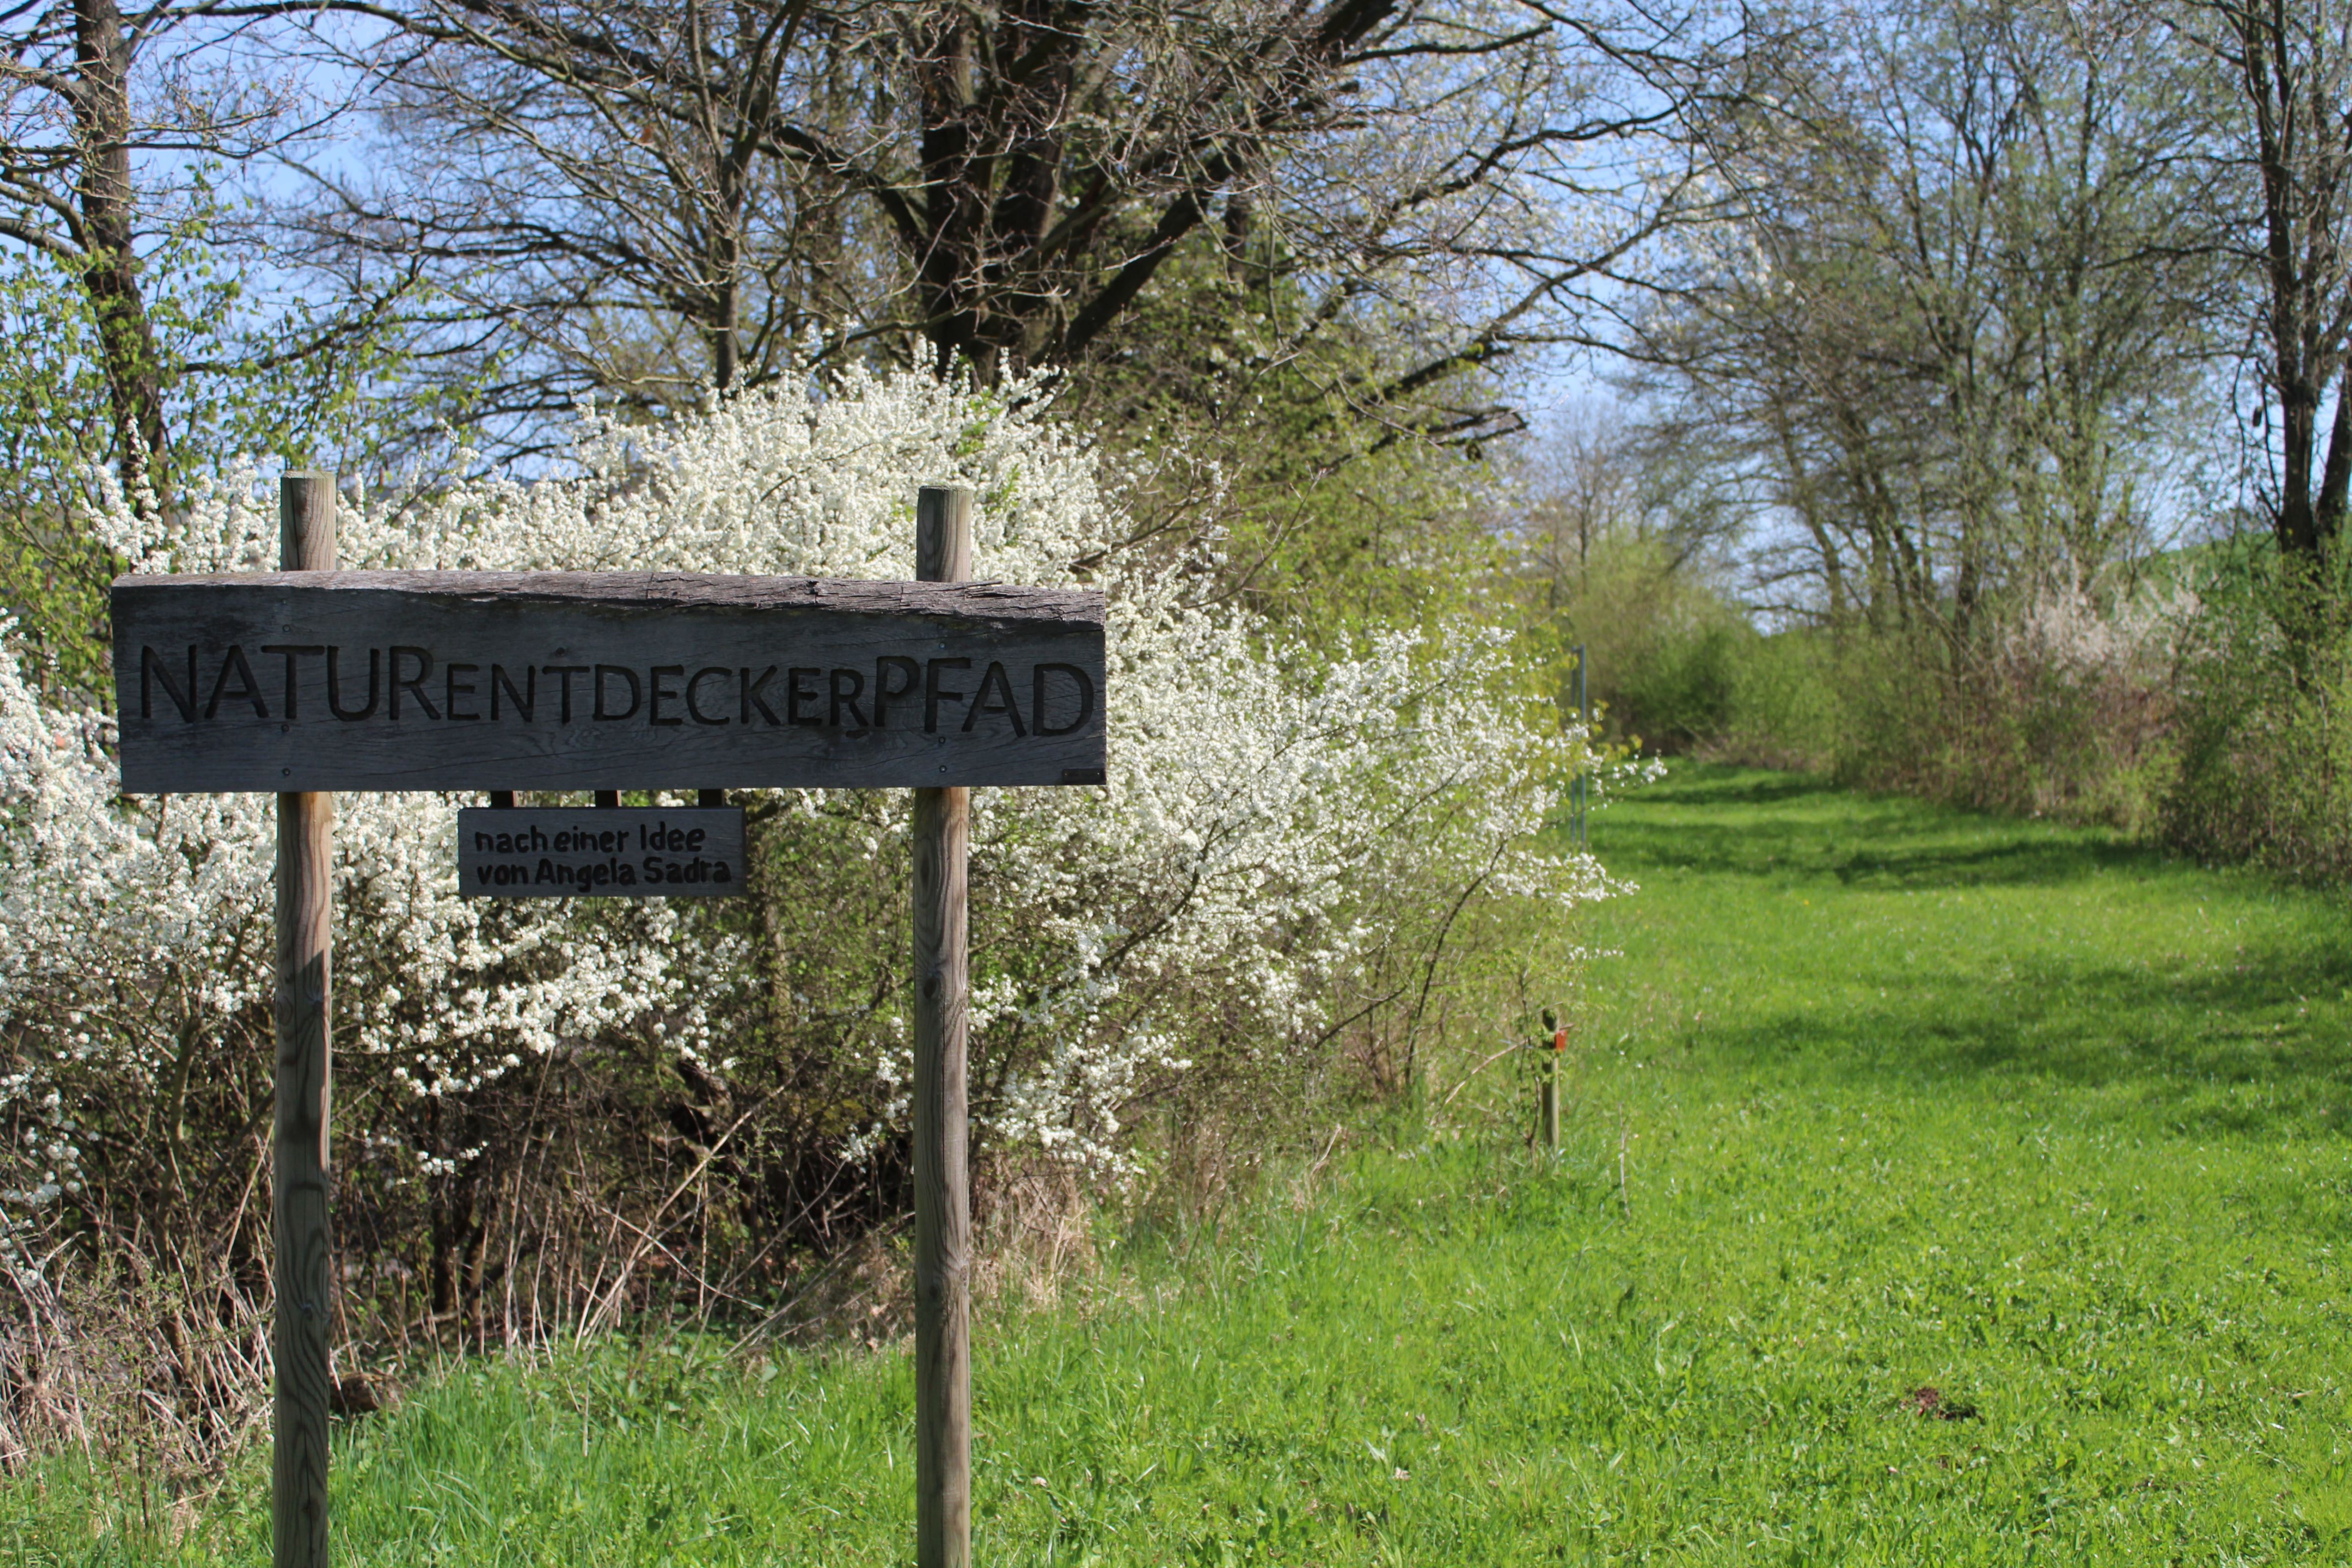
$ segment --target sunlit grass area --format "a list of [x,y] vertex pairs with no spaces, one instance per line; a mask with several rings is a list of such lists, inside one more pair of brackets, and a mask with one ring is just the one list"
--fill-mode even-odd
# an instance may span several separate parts
[[[2100,835],[1853,795],[1782,775],[1688,768],[1595,819],[1594,847],[1643,891],[1586,916],[1601,960],[1575,1039],[1565,1152],[1556,1166],[1530,1146],[1531,1064],[1507,1058],[1453,1101],[1345,1140],[1324,1166],[1210,1229],[1104,1225],[1104,1276],[1053,1309],[995,1311],[977,1328],[976,1552],[995,1564],[2352,1563],[2352,938],[2341,900],[2170,861]],[[467,1363],[338,1438],[337,1560],[349,1564],[877,1564],[911,1559],[911,1381],[902,1354],[731,1355],[714,1342],[625,1341],[543,1364]],[[140,1505],[134,1479],[62,1464],[0,1486],[0,1563],[266,1562],[266,1466],[251,1463],[199,1506]]]

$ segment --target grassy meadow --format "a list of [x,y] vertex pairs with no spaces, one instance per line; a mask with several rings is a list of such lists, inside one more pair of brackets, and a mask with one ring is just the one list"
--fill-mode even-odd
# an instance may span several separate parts
[[[1456,1098],[1355,1135],[1215,1227],[1103,1229],[1104,1269],[1049,1309],[993,1309],[976,1327],[976,1553],[996,1564],[2352,1563],[2352,934],[2342,899],[2170,861],[2104,835],[1847,795],[1786,775],[1688,767],[1594,819],[1595,848],[1643,891],[1582,916],[1601,947],[1570,1065],[1565,1153],[1555,1167],[1530,1148],[1531,1059],[1497,1062]],[[543,1365],[466,1363],[338,1439],[337,1561],[387,1568],[894,1563],[911,1557],[911,1377],[902,1354],[810,1353],[744,1360],[697,1341],[616,1343]],[[266,1562],[266,1452],[200,1503],[138,1502],[132,1479],[66,1464],[0,1483],[0,1565]]]

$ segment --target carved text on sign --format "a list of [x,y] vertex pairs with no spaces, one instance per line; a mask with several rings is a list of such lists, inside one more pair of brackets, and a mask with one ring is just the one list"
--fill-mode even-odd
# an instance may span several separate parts
[[[162,649],[143,641],[139,647],[137,716],[152,721],[160,707],[186,724],[241,718],[299,720],[306,696],[339,721],[559,723],[639,721],[651,726],[789,724],[863,731],[897,724],[938,733],[943,710],[962,732],[989,721],[1020,736],[1058,737],[1076,732],[1094,716],[1095,678],[1080,666],[1052,662],[1032,663],[1018,684],[1003,660],[990,660],[972,689],[947,685],[971,680],[973,658],[879,655],[871,669],[818,666],[721,666],[502,663],[494,658],[437,658],[433,648],[411,646],[349,649],[339,644],[268,644]],[[282,683],[257,679],[253,656],[285,661]],[[546,677],[548,716],[541,718],[541,677]]]
[[1099,783],[1104,763],[1103,626],[1099,595],[975,584],[918,584],[631,574],[319,573],[194,578],[126,576],[114,586],[116,673],[125,790],[546,789]]

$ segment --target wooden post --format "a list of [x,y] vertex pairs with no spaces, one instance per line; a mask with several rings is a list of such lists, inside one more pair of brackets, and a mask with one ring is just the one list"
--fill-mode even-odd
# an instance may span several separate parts
[[1547,1152],[1556,1157],[1559,1151],[1559,1068],[1565,1044],[1565,1029],[1559,1026],[1553,1014],[1547,1010],[1543,1016],[1545,1026],[1551,1031],[1544,1075],[1539,1086],[1539,1115],[1541,1138]]
[[[915,1000],[913,1171],[916,1204],[915,1252],[918,1568],[967,1568],[971,1561],[969,1282],[971,1235],[967,1156],[967,868],[969,790],[962,787],[918,787],[914,801],[912,922]],[[917,519],[917,576],[923,581],[961,582],[971,574],[971,490],[925,486],[919,492]]]
[[[273,1352],[275,1384],[272,1517],[275,1568],[325,1568],[329,1561],[329,1459],[331,1256],[329,1215],[331,1079],[331,931],[333,795],[326,793],[281,793],[278,796],[276,909],[274,1226],[275,1248]],[[280,487],[280,566],[288,570],[331,570],[336,563],[335,491],[332,475],[288,472]]]
[[1559,1150],[1559,1053],[1556,1049],[1550,1052],[1545,1078],[1540,1087],[1541,1130],[1544,1145],[1549,1154],[1556,1156]]
[[[1580,724],[1585,731],[1587,744],[1591,742],[1591,710],[1587,675],[1587,645],[1578,643],[1572,649],[1574,660],[1573,692]],[[1580,769],[1571,782],[1572,805],[1572,837],[1579,850],[1589,849],[1588,807],[1589,804],[1589,779]]]

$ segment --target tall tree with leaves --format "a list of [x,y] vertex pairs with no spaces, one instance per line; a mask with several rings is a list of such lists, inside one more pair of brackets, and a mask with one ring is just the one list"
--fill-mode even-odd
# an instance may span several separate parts
[[184,483],[238,454],[300,457],[352,405],[368,373],[381,365],[404,279],[383,276],[337,296],[260,300],[248,269],[260,261],[218,183],[223,174],[308,132],[325,115],[284,78],[261,68],[211,0],[155,0],[127,12],[114,0],[61,0],[0,9],[0,599],[43,653],[47,676],[89,694],[104,688],[104,586],[120,564],[86,527],[105,474],[142,513],[173,505]]
[[[74,0],[57,5],[24,5],[0,16],[7,63],[0,68],[0,234],[43,255],[77,281],[97,322],[118,458],[126,489],[142,494],[169,453],[160,354],[141,276],[139,202],[131,168],[134,150],[186,151],[205,129],[184,115],[163,124],[136,111],[133,98],[134,72],[142,53],[164,48],[180,17],[167,4],[126,19],[115,0]],[[238,114],[236,105],[206,105],[201,118]]]
[[407,46],[376,59],[399,161],[373,183],[320,175],[331,200],[318,229],[333,245],[427,258],[446,288],[471,301],[515,358],[499,405],[558,416],[588,391],[657,411],[711,385],[746,385],[856,357],[997,380],[1011,374],[1103,364],[1133,351],[1138,306],[1185,271],[1180,258],[1233,255],[1289,286],[1267,352],[1278,358],[1332,328],[1378,326],[1398,356],[1350,395],[1361,406],[1391,414],[1453,373],[1579,332],[1568,306],[1691,204],[1690,163],[1677,132],[1708,96],[1737,92],[1747,37],[1737,19],[1710,33],[1706,11],[1637,7],[1575,16],[1536,0],[1333,0],[1272,8],[1248,0],[867,4],[845,0],[338,0],[334,6],[397,25]]
[[2165,58],[2170,41],[2152,19],[2100,30],[2057,5],[1909,0],[1895,6],[1822,6],[1819,49],[1796,66],[1769,106],[1747,111],[1776,126],[1721,165],[1740,216],[1698,237],[1659,279],[1632,345],[1695,438],[1746,475],[1761,502],[1794,524],[1767,575],[1802,585],[1790,605],[1942,640],[1963,672],[1994,595],[2088,588],[2146,542],[2146,486],[2163,462],[2173,407],[2192,395],[2216,345],[2205,328],[2221,298],[2203,99]]
[[2230,204],[2251,289],[2252,361],[2277,422],[2263,444],[2274,462],[2263,499],[2281,556],[2305,587],[2336,598],[2348,507],[2352,509],[2352,12],[2334,0],[2212,0],[2189,8],[2185,27],[2217,67],[2225,109],[2220,148],[2239,198]]

